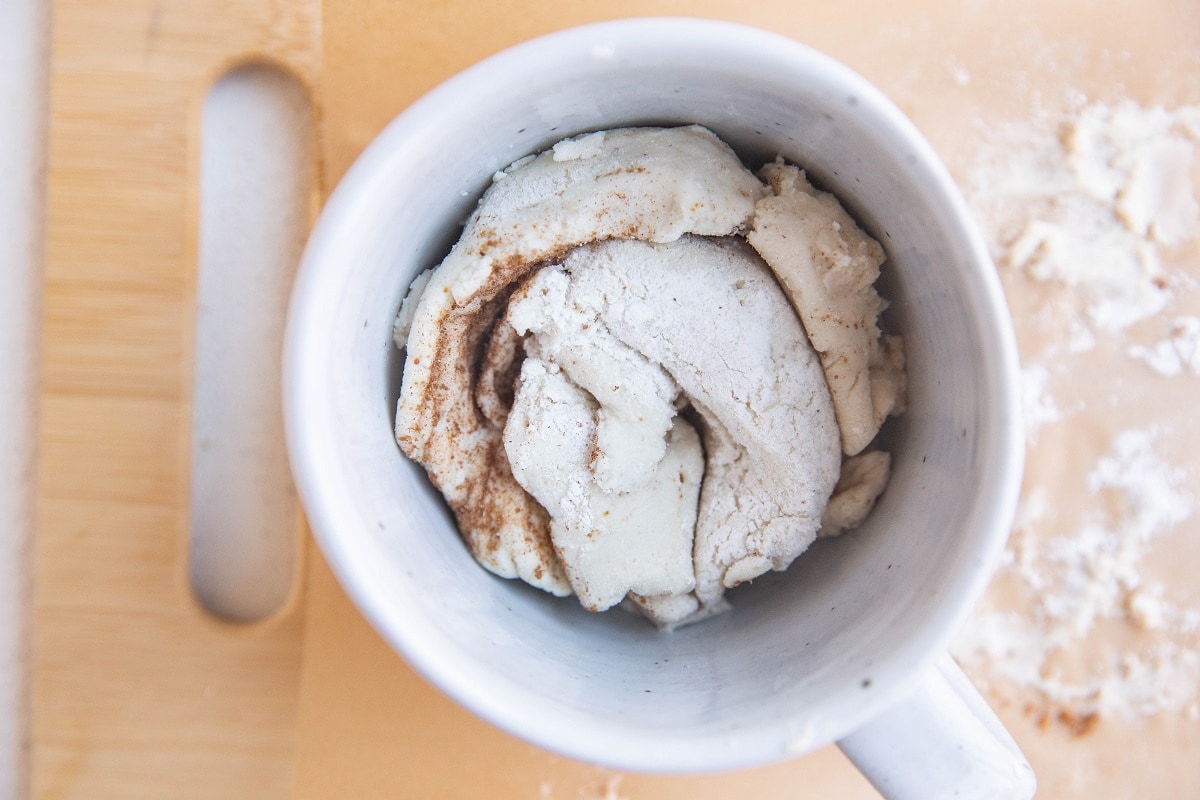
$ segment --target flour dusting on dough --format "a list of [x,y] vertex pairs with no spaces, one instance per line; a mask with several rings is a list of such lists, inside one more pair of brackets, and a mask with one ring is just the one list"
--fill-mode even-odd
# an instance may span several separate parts
[[455,514],[461,534],[478,563],[502,577],[517,577],[556,595],[575,594],[589,611],[631,606],[665,628],[696,621],[726,608],[725,590],[791,564],[815,539],[835,485],[840,486],[822,535],[833,535],[862,523],[889,479],[890,459],[882,452],[859,453],[872,442],[886,417],[904,410],[905,382],[902,339],[881,333],[877,319],[885,304],[873,287],[886,255],[830,194],[813,189],[800,169],[778,159],[755,177],[714,133],[698,126],[617,129],[572,137],[496,173],[456,244],[438,267],[417,277],[396,318],[393,338],[407,351],[394,432],[403,451],[422,465]]

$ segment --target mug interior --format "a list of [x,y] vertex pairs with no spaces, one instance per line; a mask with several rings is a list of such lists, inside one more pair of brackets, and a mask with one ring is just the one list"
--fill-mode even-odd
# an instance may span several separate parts
[[[705,771],[754,765],[805,752],[846,734],[897,696],[919,666],[936,653],[986,584],[1011,521],[1020,469],[1014,349],[998,283],[953,184],[920,135],[882,95],[844,67],[787,39],[728,24],[673,20],[638,20],[573,29],[508,50],[444,84],[395,120],[366,151],[334,194],[313,235],[299,274],[290,313],[285,372],[285,401],[289,446],[300,492],[320,546],[351,596],[384,637],[433,682],[472,710],[517,735],[567,755],[628,770]],[[391,341],[391,322],[413,276],[442,259],[493,172],[568,135],[617,126],[704,124],[731,145],[752,169],[780,154],[805,168],[816,185],[833,192],[888,252],[883,289],[891,304],[885,321],[906,339],[909,410],[884,428],[894,465],[890,485],[862,529],[815,545],[785,573],[771,574],[731,593],[732,613],[667,634],[620,610],[597,615],[516,582],[493,577],[474,562],[456,533],[451,515],[418,466],[403,457],[391,434],[403,360]]]

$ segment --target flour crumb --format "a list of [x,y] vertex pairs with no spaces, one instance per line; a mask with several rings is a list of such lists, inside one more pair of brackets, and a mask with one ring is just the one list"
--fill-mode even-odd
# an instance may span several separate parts
[[1077,320],[1072,323],[1067,342],[1067,352],[1072,355],[1076,355],[1093,351],[1097,343],[1094,335],[1087,325]]
[[607,777],[603,785],[600,790],[600,794],[590,796],[596,800],[629,800],[628,796],[622,793],[620,789],[624,776],[620,774],[614,774]]
[[1130,619],[1140,628],[1147,630],[1162,630],[1165,625],[1165,619],[1161,585],[1156,587],[1135,589],[1127,598],[1127,606]]
[[971,84],[971,75],[967,68],[960,62],[954,59],[952,59],[946,64],[952,79],[957,86],[965,87]]
[[1047,385],[1050,376],[1047,368],[1040,364],[1033,364],[1022,369],[1021,378],[1024,420],[1027,440],[1031,442],[1037,441],[1038,428],[1061,419],[1062,415],[1052,395],[1047,392]]
[[1142,361],[1159,374],[1165,377],[1173,377],[1188,373],[1200,376],[1200,318],[1193,316],[1180,316],[1171,321],[1165,338],[1150,347],[1135,345],[1130,346],[1127,352],[1131,357]]
[[1072,128],[1069,138],[1069,163],[1081,186],[1094,198],[1113,205],[1117,215],[1129,231],[1144,239],[1167,245],[1178,244],[1194,237],[1200,224],[1200,206],[1193,192],[1194,145],[1197,139],[1196,119],[1200,118],[1200,108],[1186,108],[1174,113],[1162,108],[1144,108],[1127,101],[1114,106],[1095,105],[1085,108]]

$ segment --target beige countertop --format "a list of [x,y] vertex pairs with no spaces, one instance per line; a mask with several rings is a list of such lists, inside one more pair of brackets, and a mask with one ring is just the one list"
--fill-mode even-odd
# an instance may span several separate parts
[[[510,738],[460,710],[413,673],[379,638],[345,598],[315,548],[306,542],[300,587],[272,621],[247,627],[216,624],[196,608],[186,584],[187,475],[194,318],[196,129],[205,89],[229,64],[264,56],[298,74],[318,114],[317,190],[326,194],[373,135],[406,105],[452,73],[507,45],[568,25],[620,16],[682,14],[734,19],[779,31],[837,57],[873,81],[908,113],[950,166],[992,243],[1018,329],[1031,419],[1023,512],[1004,568],[956,649],[1031,759],[1047,798],[1192,796],[1200,792],[1200,721],[1197,717],[1197,591],[1187,569],[1200,555],[1200,430],[1191,410],[1200,382],[1200,355],[1190,361],[1188,319],[1200,313],[1200,237],[1146,224],[1137,209],[1195,215],[1187,200],[1200,192],[1200,125],[1183,108],[1200,106],[1200,6],[1193,3],[959,2],[633,2],[530,4],[345,2],[230,0],[202,10],[182,2],[54,3],[47,272],[39,465],[32,762],[35,796],[94,797],[120,787],[131,795],[271,797],[716,798],[730,795],[876,797],[835,748],[764,769],[703,778],[621,775],[567,761]],[[97,177],[117,175],[126,189],[96,195]],[[1085,139],[1105,151],[1084,153]]]

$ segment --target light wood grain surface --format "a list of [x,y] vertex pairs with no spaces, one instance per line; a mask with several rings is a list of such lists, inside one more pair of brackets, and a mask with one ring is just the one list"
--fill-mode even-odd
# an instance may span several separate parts
[[[872,797],[874,793],[833,748],[774,767],[708,778],[617,775],[550,755],[500,733],[453,705],[406,667],[352,607],[313,546],[308,548],[303,594],[278,619],[249,629],[224,626],[204,617],[188,595],[185,570],[191,338],[194,327],[196,133],[205,89],[228,64],[262,54],[288,66],[311,88],[320,124],[319,182],[326,192],[384,124],[427,89],[486,55],[540,33],[592,20],[652,14],[685,14],[738,20],[782,32],[845,61],[883,89],[910,115],[962,180],[987,120],[1016,119],[1074,89],[1098,98],[1130,96],[1144,103],[1200,103],[1194,69],[1200,18],[1193,3],[1094,4],[1079,0],[957,3],[952,0],[722,3],[714,0],[527,3],[439,2],[260,0],[214,3],[61,0],[55,4],[49,227],[38,514],[33,766],[37,797],[567,798]],[[1001,711],[1041,775],[1044,797],[1136,796],[1137,775],[1107,760],[1123,746],[1169,742],[1161,763],[1187,786],[1196,762],[1194,727],[1108,726],[1093,743],[1040,727],[1012,706]]]
[[317,3],[103,1],[61,2],[54,5],[48,222],[36,548],[33,713],[33,794],[37,797],[288,797],[292,788],[303,610],[297,602],[271,621],[246,629],[217,622],[199,609],[189,590],[186,569],[196,275],[198,115],[211,82],[236,61],[268,58],[289,68],[303,82],[314,86],[319,62]]

